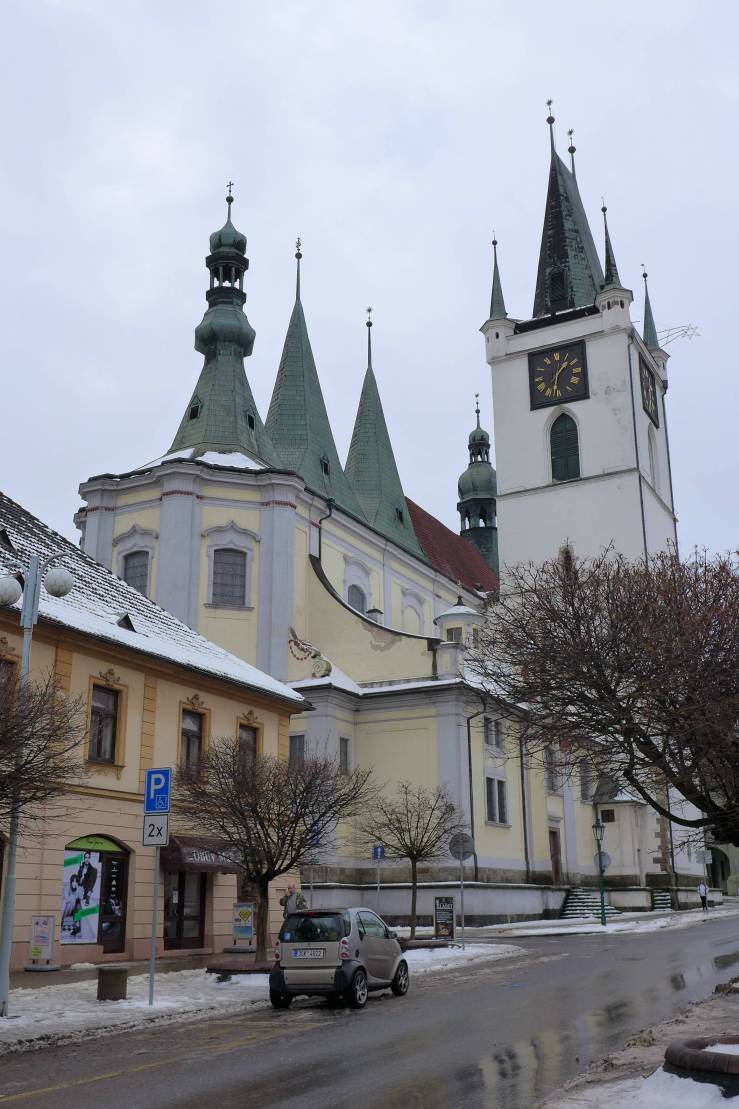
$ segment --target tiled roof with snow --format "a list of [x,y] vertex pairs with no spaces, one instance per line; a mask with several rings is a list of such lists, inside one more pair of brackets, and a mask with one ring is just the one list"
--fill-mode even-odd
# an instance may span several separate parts
[[[30,555],[37,554],[42,561],[54,553],[64,553],[63,565],[74,575],[75,586],[65,598],[53,598],[41,587],[39,613],[41,619],[213,677],[235,683],[251,691],[273,696],[294,705],[294,711],[302,711],[306,703],[299,693],[206,639],[123,581],[0,491],[0,529],[4,530],[13,550],[0,542],[0,574],[14,572],[16,562],[26,566]],[[20,601],[13,607],[20,612]]]
[[459,582],[468,589],[486,592],[498,590],[498,579],[477,548],[460,536],[456,534],[406,496],[406,502],[410,511],[414,530],[429,561],[438,571],[455,582]]

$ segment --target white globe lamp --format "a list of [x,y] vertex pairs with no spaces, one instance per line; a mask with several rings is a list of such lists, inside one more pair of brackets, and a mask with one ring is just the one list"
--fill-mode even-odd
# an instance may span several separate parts
[[49,569],[45,577],[44,582],[45,589],[50,595],[56,598],[60,598],[66,596],[72,589],[74,585],[74,580],[73,576],[69,570],[62,566],[57,566]]
[[22,594],[22,588],[20,583],[16,578],[11,575],[3,575],[0,579],[0,606],[10,606],[15,604],[20,598]]

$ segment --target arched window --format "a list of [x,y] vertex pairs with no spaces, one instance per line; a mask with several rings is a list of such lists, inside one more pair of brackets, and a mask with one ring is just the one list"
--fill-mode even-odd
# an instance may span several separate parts
[[577,427],[574,420],[568,415],[563,412],[553,423],[550,433],[552,481],[565,481],[580,478],[579,448]]
[[246,605],[247,552],[231,548],[214,549],[213,556],[213,573],[212,604],[220,606],[242,606]]
[[659,493],[659,467],[656,438],[653,427],[648,427],[648,452],[651,483],[656,492]]
[[366,613],[367,600],[364,591],[357,585],[353,584],[348,587],[348,602],[350,606],[362,614]]
[[134,551],[124,555],[123,560],[123,579],[130,585],[144,595],[147,596],[149,557],[149,551]]

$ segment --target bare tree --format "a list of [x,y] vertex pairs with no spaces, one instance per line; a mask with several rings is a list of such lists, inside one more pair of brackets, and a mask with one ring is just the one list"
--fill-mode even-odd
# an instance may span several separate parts
[[43,804],[67,792],[81,781],[84,775],[79,749],[86,732],[86,715],[84,703],[80,698],[70,698],[61,693],[53,673],[35,681],[21,681],[14,667],[1,667],[0,672],[0,824],[7,824],[13,814],[23,817],[27,826]]
[[266,959],[269,882],[301,865],[315,850],[315,842],[325,842],[340,822],[354,816],[372,796],[371,769],[358,769],[349,774],[342,773],[334,759],[313,757],[297,763],[269,756],[245,758],[237,737],[225,736],[213,740],[196,773],[177,775],[177,798],[194,827],[220,838],[235,850],[243,879],[255,885],[258,891],[256,960]]
[[[566,548],[560,560],[508,570],[507,589],[491,607],[476,653],[468,663],[486,691],[523,711],[520,719],[528,749],[535,753],[556,745],[565,764],[586,755],[595,766],[626,785],[660,814],[687,828],[709,828],[716,840],[739,845],[739,563],[732,555],[711,557],[699,552],[683,563],[670,551],[633,563],[607,550],[593,560],[576,560]],[[666,787],[672,787],[700,812],[669,805]]]
[[418,864],[447,856],[449,837],[467,827],[445,787],[425,788],[405,781],[399,783],[395,797],[378,796],[360,824],[360,833],[363,843],[383,845],[388,858],[397,860],[408,859],[411,869],[411,911],[410,918],[411,938],[415,937],[417,914],[417,898]]

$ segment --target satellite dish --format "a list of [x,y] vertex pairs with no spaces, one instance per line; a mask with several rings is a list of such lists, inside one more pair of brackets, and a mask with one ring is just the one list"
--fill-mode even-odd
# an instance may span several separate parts
[[474,842],[472,838],[469,834],[462,832],[453,834],[450,839],[448,847],[449,853],[455,858],[461,861],[466,860],[474,854]]

